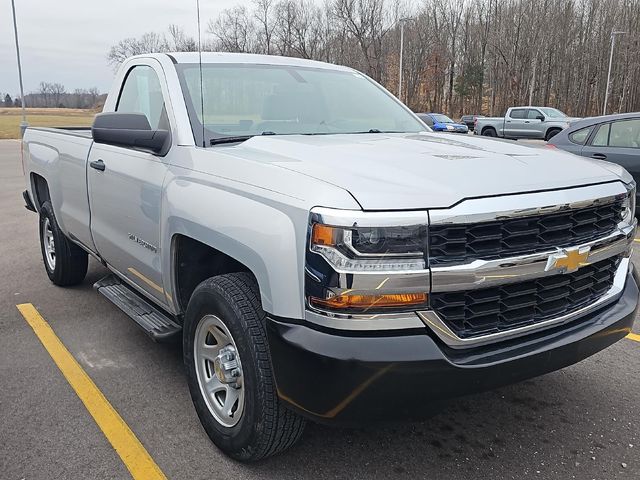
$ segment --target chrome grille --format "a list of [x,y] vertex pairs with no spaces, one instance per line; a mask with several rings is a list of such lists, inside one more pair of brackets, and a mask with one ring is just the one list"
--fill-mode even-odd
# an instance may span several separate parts
[[574,246],[601,238],[613,231],[623,218],[624,206],[622,200],[610,203],[579,209],[574,209],[555,213],[470,224],[442,224],[434,225],[429,228],[429,261],[431,266],[440,266],[469,263],[476,259],[490,260],[550,250],[559,247]]
[[460,338],[468,338],[506,331],[515,328],[533,324],[570,313],[595,301],[612,288],[615,274],[620,258],[612,257],[584,267],[572,273],[554,275],[533,280],[491,288],[473,290],[462,292],[432,293],[430,299],[432,308],[449,328]]

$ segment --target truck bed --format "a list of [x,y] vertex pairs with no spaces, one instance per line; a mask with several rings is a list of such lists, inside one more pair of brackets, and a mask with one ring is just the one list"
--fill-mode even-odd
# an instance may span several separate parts
[[69,135],[80,136],[86,138],[92,139],[91,127],[85,126],[66,126],[64,127],[28,127],[28,130],[32,130],[45,131],[56,133],[63,133]]
[[92,247],[92,240],[89,230],[90,219],[86,173],[88,157],[93,144],[93,140],[90,127],[64,127],[60,128],[44,127],[27,127],[23,139],[23,165],[25,172],[30,172],[30,178],[27,185],[32,199],[36,198],[34,187],[36,183],[36,176],[47,180],[52,204],[55,208],[58,223],[64,232],[71,232],[86,246]]

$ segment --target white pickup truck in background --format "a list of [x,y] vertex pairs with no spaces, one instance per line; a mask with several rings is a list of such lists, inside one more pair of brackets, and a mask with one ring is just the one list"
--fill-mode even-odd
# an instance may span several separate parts
[[[623,338],[630,331],[638,305],[638,285],[629,257],[635,232],[635,183],[622,167],[561,152],[464,135],[454,137],[435,134],[389,92],[364,75],[349,68],[300,59],[255,55],[202,53],[175,53],[135,56],[122,64],[104,108],[91,129],[27,128],[23,142],[26,206],[37,213],[45,271],[55,285],[68,286],[84,281],[90,254],[110,271],[95,287],[155,340],[180,339],[192,401],[209,438],[226,453],[242,461],[255,461],[286,449],[301,436],[306,420],[340,424],[365,423],[378,419],[424,417],[450,398],[515,382],[574,364]],[[112,329],[120,326],[114,317],[103,319]]]
[[548,107],[526,106],[522,107],[512,107],[507,110],[505,117],[477,117],[473,134],[491,137],[501,137],[511,139],[539,139],[548,140],[565,128],[569,126],[570,122],[577,120],[554,108]]

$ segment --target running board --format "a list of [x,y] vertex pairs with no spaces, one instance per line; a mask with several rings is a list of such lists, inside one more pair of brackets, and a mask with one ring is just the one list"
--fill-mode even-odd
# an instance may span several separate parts
[[122,282],[113,273],[105,277],[94,284],[94,288],[119,308],[138,324],[154,341],[159,342],[167,341],[176,336],[182,331],[182,327],[170,316],[152,305],[145,299]]

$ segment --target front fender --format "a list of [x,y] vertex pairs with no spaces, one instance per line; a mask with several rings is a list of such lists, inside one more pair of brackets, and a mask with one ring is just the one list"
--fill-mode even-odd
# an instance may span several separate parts
[[[180,234],[194,239],[230,256],[250,269],[258,281],[263,309],[271,314],[291,318],[302,318],[304,310],[303,291],[304,249],[308,219],[308,209],[259,199],[230,189],[215,188],[205,183],[177,180],[169,183],[165,190],[166,213],[162,247],[169,253],[175,236]],[[163,259],[163,271],[172,273],[163,277],[166,291],[173,292],[174,307],[177,311],[173,255],[164,254]]]

